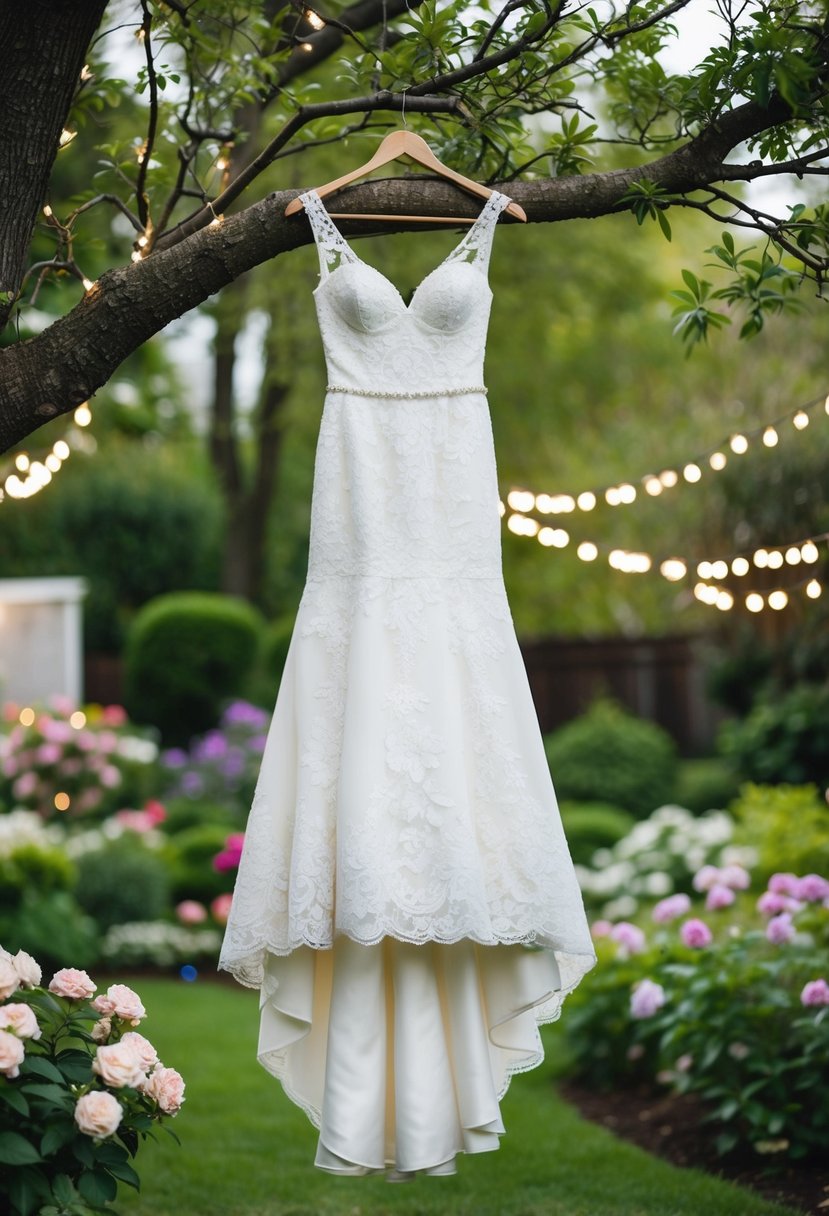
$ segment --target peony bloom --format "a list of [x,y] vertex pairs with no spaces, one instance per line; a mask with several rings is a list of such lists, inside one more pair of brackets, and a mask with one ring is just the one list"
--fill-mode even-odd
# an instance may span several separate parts
[[0,999],[5,999],[13,994],[20,986],[20,978],[16,969],[10,956],[0,956]]
[[11,961],[19,978],[21,986],[27,988],[38,986],[41,982],[42,972],[40,967],[34,958],[23,950],[19,950]]
[[104,1016],[99,1019],[93,1026],[91,1032],[93,1040],[99,1043],[106,1042],[110,1035],[112,1027],[110,1017]]
[[138,1032],[130,1031],[123,1035],[120,1042],[130,1047],[136,1054],[145,1073],[149,1073],[159,1062],[158,1054],[151,1042]]
[[683,944],[692,948],[701,948],[709,945],[713,939],[711,931],[705,922],[698,918],[691,918],[683,923],[680,928],[680,938]]
[[94,1010],[105,1015],[118,1017],[136,1026],[146,1015],[146,1011],[138,995],[126,985],[120,984],[114,984],[109,987],[106,993],[99,996],[91,1003]]
[[184,1092],[185,1084],[182,1077],[176,1070],[159,1065],[152,1072],[144,1088],[144,1092],[156,1102],[160,1110],[165,1113],[173,1115],[178,1112],[184,1100]]
[[64,968],[55,973],[49,984],[49,991],[56,995],[78,1000],[87,999],[96,991],[97,986],[91,979],[85,971],[73,968]]
[[613,926],[612,922],[607,919],[597,919],[590,927],[591,937],[598,938],[608,936]]
[[801,993],[800,998],[802,1004],[808,1007],[829,1005],[829,985],[824,978],[820,978],[806,983]]
[[714,885],[721,882],[720,871],[718,867],[709,864],[703,866],[697,871],[692,880],[692,884],[695,890],[702,892],[708,890]]
[[776,945],[786,944],[792,941],[795,936],[795,930],[790,913],[784,912],[771,918],[766,927],[766,936],[769,942]]
[[733,904],[736,898],[733,890],[729,887],[721,883],[716,883],[708,889],[705,905],[706,910],[718,910]]
[[36,1040],[41,1037],[41,1031],[34,1012],[30,1006],[24,1003],[12,1003],[0,1006],[0,1028],[11,1030],[20,1038],[28,1038]]
[[646,1018],[654,1015],[665,1003],[665,992],[661,985],[649,979],[645,978],[635,984],[630,996],[630,1013],[633,1018]]
[[208,918],[208,912],[204,905],[198,901],[194,900],[184,900],[177,905],[175,910],[178,918],[182,924],[191,925],[203,923]]
[[782,912],[790,910],[793,902],[791,898],[783,893],[767,890],[757,899],[756,908],[761,914],[770,916]]
[[105,1084],[115,1088],[143,1086],[145,1071],[138,1053],[132,1045],[116,1042],[111,1044],[98,1046],[91,1070],[101,1077]]
[[232,901],[232,894],[228,893],[223,893],[214,898],[211,902],[210,907],[211,914],[216,921],[221,924],[226,924],[229,917]]
[[770,877],[767,884],[768,890],[779,894],[796,895],[796,891],[799,880],[798,876],[790,872],[777,872]]
[[114,1133],[123,1118],[123,1110],[115,1096],[105,1091],[93,1090],[79,1098],[76,1104],[74,1117],[79,1130],[86,1135],[98,1138],[104,1138]]
[[794,894],[795,898],[807,902],[818,902],[826,899],[829,894],[829,881],[818,874],[808,874],[798,879],[797,885]]
[[685,893],[676,893],[660,900],[654,906],[651,913],[652,919],[657,923],[667,923],[688,911],[691,905],[690,897]]
[[16,1078],[19,1074],[19,1066],[23,1061],[25,1053],[22,1040],[6,1029],[0,1029],[0,1074],[10,1079]]
[[750,876],[748,871],[742,866],[738,864],[729,864],[720,868],[719,882],[728,887],[734,889],[745,890],[749,888],[750,884]]
[[629,922],[620,921],[613,926],[609,934],[610,938],[616,942],[624,952],[631,954],[638,953],[644,950],[646,942],[644,933],[640,928]]

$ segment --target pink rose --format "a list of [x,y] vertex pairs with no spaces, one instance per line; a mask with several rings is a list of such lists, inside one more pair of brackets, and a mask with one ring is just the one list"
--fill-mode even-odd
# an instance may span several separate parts
[[34,958],[23,950],[19,950],[11,961],[19,978],[21,986],[28,988],[34,987],[40,984],[42,976],[41,968]]
[[229,917],[232,903],[232,894],[228,893],[223,893],[216,897],[211,901],[210,908],[211,914],[216,921],[221,924],[226,924]]
[[120,1042],[98,1046],[91,1070],[101,1077],[105,1084],[117,1088],[128,1086],[137,1087],[143,1084],[145,1077],[140,1058],[134,1047]]
[[769,942],[776,945],[786,944],[792,941],[795,935],[795,930],[790,913],[784,912],[771,918],[766,927],[766,936]]
[[104,1138],[115,1132],[119,1125],[123,1116],[122,1107],[115,1096],[105,1091],[93,1090],[79,1098],[76,1104],[74,1117],[79,1130],[86,1135],[98,1138]]
[[50,766],[56,764],[60,759],[62,755],[62,749],[58,744],[51,742],[45,742],[36,749],[36,759],[38,764]]
[[177,1113],[184,1100],[184,1091],[185,1085],[181,1076],[176,1070],[159,1065],[155,1069],[150,1076],[144,1091],[148,1096],[155,1100],[159,1108],[165,1113],[173,1115]]
[[97,1012],[107,1015],[119,1017],[135,1026],[146,1016],[146,1011],[138,995],[126,985],[114,984],[109,987],[106,993],[96,997],[92,1004],[92,1008]]
[[104,1016],[97,1020],[93,1026],[90,1033],[94,1041],[100,1043],[106,1042],[111,1033],[111,1018]]
[[750,876],[748,871],[742,866],[738,864],[730,864],[720,868],[720,873],[719,882],[726,886],[735,889],[745,890],[749,888],[750,884]]
[[790,898],[783,893],[766,890],[758,899],[756,905],[757,911],[764,915],[773,915],[788,910],[792,902]]
[[86,971],[72,968],[64,968],[55,973],[49,985],[49,991],[57,995],[77,1000],[88,999],[96,990],[97,985],[91,980]]
[[718,867],[709,864],[703,866],[697,871],[692,880],[692,884],[695,890],[700,891],[707,891],[712,886],[720,882],[720,871]]
[[598,919],[590,926],[590,931],[593,938],[598,938],[608,936],[613,926],[612,921],[605,919]]
[[114,765],[105,765],[100,774],[100,780],[102,785],[107,788],[112,789],[116,788],[120,785],[122,780],[120,771]]
[[38,776],[34,773],[30,771],[23,774],[17,778],[12,787],[15,797],[22,799],[27,799],[35,792],[38,786]]
[[665,993],[662,985],[646,978],[639,981],[634,985],[630,998],[630,1013],[633,1018],[646,1018],[654,1015],[665,1003]]
[[4,1075],[9,1079],[15,1079],[19,1074],[19,1066],[23,1061],[25,1053],[23,1041],[12,1033],[5,1029],[0,1029],[0,1075]]
[[626,955],[638,953],[643,951],[646,943],[644,934],[642,930],[630,922],[620,921],[613,926],[609,934],[610,938],[618,943],[621,954]]
[[790,872],[777,872],[770,877],[767,884],[768,890],[780,894],[796,895],[796,891],[799,880],[798,876]]
[[30,1006],[24,1003],[11,1003],[0,1006],[0,1028],[12,1030],[19,1038],[28,1038],[36,1040],[41,1037],[41,1031],[34,1012]]
[[155,824],[159,824],[167,819],[167,813],[163,804],[157,800],[150,800],[146,802],[144,809],[145,814],[152,819]]
[[123,1035],[120,1042],[132,1048],[139,1060],[144,1073],[149,1073],[159,1061],[158,1053],[150,1041],[138,1032],[130,1031]]
[[20,986],[20,978],[13,964],[11,956],[0,956],[0,999],[5,999],[13,994]]
[[801,1003],[805,1006],[824,1006],[829,1005],[829,985],[823,977],[809,982],[804,986],[800,997]]
[[690,897],[685,893],[677,893],[659,901],[654,905],[651,915],[655,923],[668,923],[688,911],[691,905]]
[[175,910],[178,918],[183,924],[192,925],[204,922],[208,916],[207,910],[203,904],[195,900],[184,900],[177,905]]
[[794,894],[797,899],[807,902],[818,902],[824,900],[829,894],[829,881],[817,874],[808,874],[799,879]]
[[127,721],[127,715],[125,710],[122,706],[114,704],[104,707],[101,716],[101,721],[109,726],[117,728],[123,726]]
[[707,910],[718,910],[731,905],[735,902],[735,895],[733,890],[729,887],[721,883],[716,883],[708,889],[705,904]]
[[706,923],[698,918],[692,918],[682,923],[680,930],[680,938],[683,944],[692,948],[701,948],[710,944],[712,940],[712,934]]

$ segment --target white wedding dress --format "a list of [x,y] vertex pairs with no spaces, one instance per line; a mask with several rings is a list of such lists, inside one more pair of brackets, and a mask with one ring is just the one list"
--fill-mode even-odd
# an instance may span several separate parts
[[491,426],[482,374],[491,295],[486,276],[493,231],[508,198],[496,191],[454,251],[422,281],[408,307],[389,280],[354,254],[313,191],[301,196],[320,252],[321,276],[315,295],[329,378],[316,455],[308,574],[269,732],[218,966],[261,992],[258,1058],[320,1130],[315,1164],[336,1173],[453,1174],[456,1153],[495,1150],[504,1130],[498,1105],[513,1073],[535,1067],[544,1057],[537,1024],[558,1018],[563,1000],[597,960],[561,821],[503,583],[498,488]]

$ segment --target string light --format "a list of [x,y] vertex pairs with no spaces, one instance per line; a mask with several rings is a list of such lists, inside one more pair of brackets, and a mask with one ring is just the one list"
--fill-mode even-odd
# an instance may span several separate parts
[[729,445],[734,453],[739,455],[743,454],[748,450],[749,442],[745,435],[739,433],[732,436],[729,441]]
[[779,434],[773,426],[768,426],[764,431],[762,436],[764,445],[768,447],[773,447],[777,445],[779,441]]
[[[18,500],[29,498],[41,491],[59,471],[71,452],[69,444],[62,438],[53,443],[51,449],[42,460],[31,459],[27,452],[18,452],[14,459],[14,467],[18,470],[7,475],[0,484],[0,502],[7,498]],[[74,410],[74,420],[78,426],[88,426],[93,418],[87,402]]]
[[82,284],[86,293],[88,294],[93,291],[96,286],[96,281],[91,280],[86,277],[82,277]]
[[808,427],[810,419],[808,414],[802,410],[798,410],[792,420],[794,427],[799,430],[802,430]]
[[87,403],[83,403],[74,410],[74,420],[78,426],[85,427],[91,423],[92,417],[91,411]]
[[43,213],[46,218],[53,218],[53,210],[49,204],[45,204],[43,207]]
[[77,134],[77,132],[64,128],[61,132],[59,139],[59,150],[69,145],[73,141]]
[[325,26],[325,22],[319,14],[310,9],[305,11],[304,15],[307,22],[316,30],[320,30]]

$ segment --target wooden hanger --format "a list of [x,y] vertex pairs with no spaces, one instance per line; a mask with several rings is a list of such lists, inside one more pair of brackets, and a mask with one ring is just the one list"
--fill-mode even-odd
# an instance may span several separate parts
[[[356,169],[314,190],[316,194],[323,197],[364,176],[379,167],[403,156],[407,156],[479,197],[487,198],[494,192],[487,187],[452,170],[438,159],[423,138],[413,132],[404,129],[391,132],[383,140],[370,160]],[[443,222],[457,224],[475,222],[457,217],[343,213],[330,212],[331,217],[337,219],[353,219],[424,222]],[[526,213],[518,203],[511,201],[503,211],[523,222],[527,222]],[[288,204],[285,210],[285,216],[294,214],[304,207],[298,196]]]

